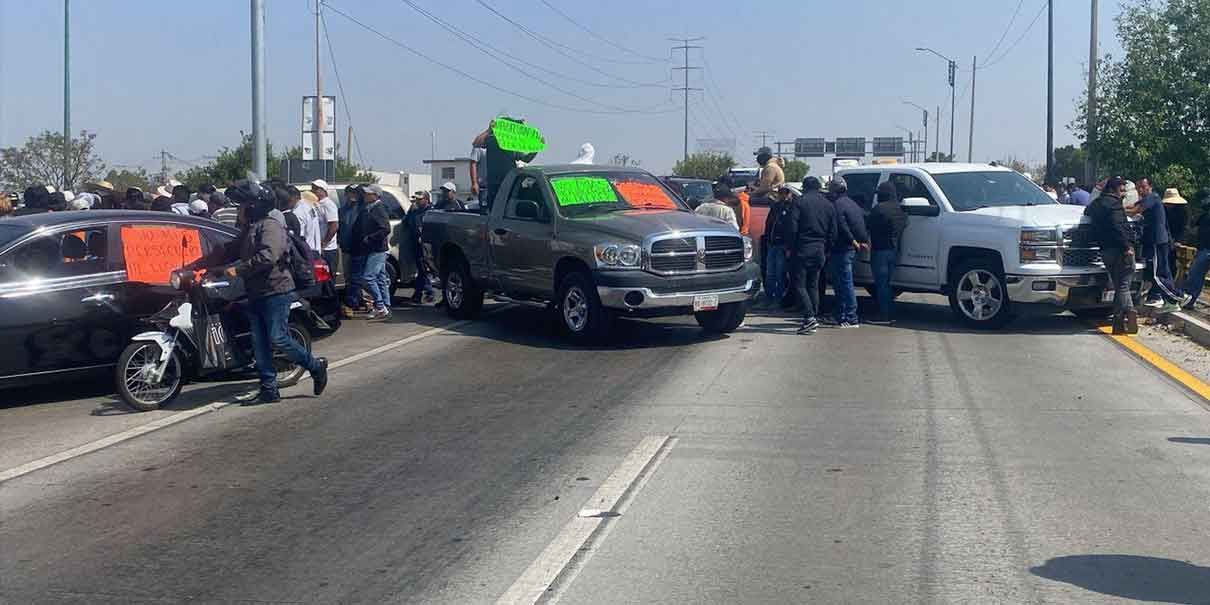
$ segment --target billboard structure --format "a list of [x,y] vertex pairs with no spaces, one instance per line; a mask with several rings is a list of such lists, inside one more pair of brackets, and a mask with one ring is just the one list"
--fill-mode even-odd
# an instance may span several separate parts
[[[302,143],[303,159],[308,161],[321,160],[327,161],[335,160],[335,96],[324,96],[322,105],[323,123],[318,129],[315,122],[316,118],[315,96],[304,96],[302,106]],[[317,153],[317,143],[319,148]]]

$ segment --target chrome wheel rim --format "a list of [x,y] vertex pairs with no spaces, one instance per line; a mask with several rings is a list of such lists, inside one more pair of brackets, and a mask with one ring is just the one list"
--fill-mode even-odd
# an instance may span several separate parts
[[579,332],[583,330],[588,321],[588,300],[581,288],[577,286],[573,286],[568,289],[563,301],[563,314],[566,325],[574,332]]
[[[276,373],[277,381],[279,385],[288,386],[295,384],[300,380],[305,369],[293,363],[283,354],[276,352],[274,354],[274,365]],[[301,347],[307,349],[304,344],[304,340],[298,330],[294,327],[290,325],[288,332],[291,338]]]
[[149,378],[158,364],[160,355],[160,346],[152,344],[148,344],[140,347],[131,355],[123,369],[124,384],[131,397],[145,405],[159,405],[174,391],[180,379],[179,368],[173,359],[169,360],[163,378],[158,382],[151,382]]
[[449,307],[453,309],[459,309],[463,300],[463,282],[462,277],[459,271],[455,270],[450,272],[446,277],[445,292],[445,298]]
[[956,294],[958,305],[965,316],[976,321],[986,321],[996,316],[1004,305],[1005,291],[998,277],[991,272],[984,269],[974,269],[965,273],[959,282]]

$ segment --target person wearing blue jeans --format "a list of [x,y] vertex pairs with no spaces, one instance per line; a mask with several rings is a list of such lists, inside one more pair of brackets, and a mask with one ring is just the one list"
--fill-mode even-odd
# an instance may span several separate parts
[[893,183],[889,181],[879,186],[877,194],[877,203],[872,209],[867,221],[871,247],[871,262],[879,313],[878,317],[868,320],[873,324],[891,325],[893,321],[893,299],[892,280],[897,263],[898,251],[902,235],[908,224],[908,218],[900,205],[897,192]]
[[828,258],[827,263],[828,278],[832,284],[833,292],[836,302],[834,310],[834,321],[842,327],[852,327],[858,325],[857,305],[856,294],[853,279],[853,264],[856,254],[854,249],[839,251],[834,249]]
[[842,177],[837,176],[830,181],[828,187],[830,194],[835,197],[833,203],[836,209],[838,229],[827,263],[829,280],[831,281],[836,301],[834,316],[835,322],[842,328],[859,328],[856,294],[853,281],[853,264],[857,251],[869,249],[869,237],[861,209],[847,194],[847,184]]
[[364,256],[364,262],[360,274],[360,283],[372,296],[374,309],[367,318],[374,320],[387,319],[391,314],[391,306],[389,280],[385,265],[389,244],[390,225],[388,214],[380,198],[383,192],[379,185],[370,185],[363,189],[364,201],[353,227],[354,253]]
[[387,252],[375,252],[364,256],[364,266],[360,278],[361,284],[370,294],[372,298],[375,312],[380,313],[389,309],[388,299],[389,295],[389,281],[386,276],[385,267]]
[[277,372],[274,362],[274,350],[280,351],[290,361],[314,374],[322,370],[326,372],[326,366],[321,368],[321,362],[290,336],[288,326],[291,303],[295,300],[294,295],[288,293],[268,296],[250,300],[246,309],[253,349],[256,370],[259,380],[261,400],[276,400],[278,396]]
[[891,284],[897,261],[898,250],[892,248],[875,250],[871,251],[871,263],[874,280],[877,303],[879,314],[877,320],[887,322],[892,317],[893,291]]
[[[351,310],[356,309],[362,305],[362,295],[361,288],[366,259],[366,255],[350,254],[350,263],[346,288],[346,307]],[[345,315],[351,318],[351,315],[347,314]]]
[[1210,270],[1210,191],[1202,190],[1197,195],[1197,200],[1201,202],[1203,211],[1196,224],[1198,233],[1197,254],[1187,274],[1183,291],[1192,298],[1185,304],[1185,309],[1193,309],[1204,287],[1207,274]]
[[762,240],[766,248],[765,265],[765,297],[764,306],[774,308],[780,305],[789,288],[787,268],[788,251],[785,244],[786,238],[784,231],[787,217],[791,211],[793,202],[793,191],[782,185],[777,194],[777,201],[771,206],[767,217]]

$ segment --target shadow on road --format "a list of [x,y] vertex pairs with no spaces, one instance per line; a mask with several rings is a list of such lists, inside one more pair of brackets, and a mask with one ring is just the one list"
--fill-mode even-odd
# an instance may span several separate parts
[[1202,437],[1170,437],[1167,441],[1174,443],[1204,445],[1210,445],[1210,438]]
[[1031,572],[1040,577],[1073,585],[1100,594],[1141,601],[1186,604],[1204,604],[1210,602],[1210,569],[1178,560],[1132,555],[1075,555],[1049,559],[1044,565],[1029,568]]

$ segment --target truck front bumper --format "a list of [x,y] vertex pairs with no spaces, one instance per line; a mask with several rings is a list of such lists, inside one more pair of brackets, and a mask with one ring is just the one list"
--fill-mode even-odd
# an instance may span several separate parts
[[[1108,274],[1102,272],[1065,275],[1005,275],[1006,289],[1010,300],[1015,303],[1036,304],[1044,304],[1067,308],[1103,307],[1112,304],[1112,297],[1105,301],[1105,293],[1110,288]],[[1141,281],[1132,280],[1132,294],[1138,294],[1141,287]]]
[[598,272],[595,276],[598,295],[604,307],[623,311],[634,316],[692,313],[695,300],[702,296],[718,296],[718,305],[749,301],[760,291],[760,268],[754,263],[747,263],[744,268],[733,272],[671,277],[663,277],[643,272]]

